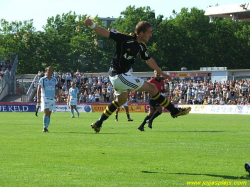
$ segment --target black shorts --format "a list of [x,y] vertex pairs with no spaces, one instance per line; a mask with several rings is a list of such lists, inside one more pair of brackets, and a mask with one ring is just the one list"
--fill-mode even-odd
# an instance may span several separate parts
[[149,102],[150,108],[154,109],[159,106],[160,106],[159,103],[158,103],[154,100],[151,98],[150,97]]

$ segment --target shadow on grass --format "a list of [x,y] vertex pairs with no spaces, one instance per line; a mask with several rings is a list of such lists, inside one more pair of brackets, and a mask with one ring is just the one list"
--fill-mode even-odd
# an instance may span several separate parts
[[222,133],[227,131],[165,131],[168,132],[189,132],[202,133]]
[[64,134],[101,134],[99,135],[104,134],[128,134],[126,133],[105,133],[99,132],[101,133],[89,132],[82,132],[78,131],[80,132],[48,132],[51,133],[56,133],[61,134],[59,133]]
[[161,172],[157,172],[145,171],[140,171],[143,173],[159,173]]
[[[229,179],[233,180],[232,179],[236,180],[237,179],[241,179],[250,180],[250,177],[248,176],[244,176],[238,177],[234,176],[222,175],[208,174],[204,174],[188,173],[166,173],[168,174],[181,175],[185,175],[200,176],[205,176],[216,177],[225,179]],[[147,174],[156,173],[163,173],[165,172],[161,172],[145,171],[140,171],[143,173],[149,173]]]
[[234,176],[222,175],[208,174],[203,174],[189,173],[169,173],[169,174],[184,175],[200,176],[208,176],[221,178],[228,179],[243,179],[250,180],[250,178],[248,176],[244,176],[238,177]]

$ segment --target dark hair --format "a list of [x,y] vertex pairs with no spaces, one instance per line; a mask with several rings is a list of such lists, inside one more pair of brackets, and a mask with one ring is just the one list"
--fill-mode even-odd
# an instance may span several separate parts
[[141,32],[145,33],[148,28],[152,27],[150,23],[146,21],[143,21],[139,22],[136,26],[136,30],[135,31],[137,35]]

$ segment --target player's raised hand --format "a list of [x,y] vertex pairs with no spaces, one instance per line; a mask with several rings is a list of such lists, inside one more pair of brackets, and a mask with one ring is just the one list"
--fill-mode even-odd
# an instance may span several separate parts
[[92,26],[93,24],[92,20],[88,18],[86,18],[84,22],[87,26]]
[[96,23],[91,20],[92,19],[86,18],[84,22],[88,27],[89,25],[89,28],[93,29],[97,34],[104,37],[108,37],[110,36],[110,32],[107,30],[103,28],[96,25]]

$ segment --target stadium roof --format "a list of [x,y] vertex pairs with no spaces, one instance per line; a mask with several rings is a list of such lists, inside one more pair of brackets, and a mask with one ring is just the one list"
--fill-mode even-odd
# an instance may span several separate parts
[[209,16],[210,18],[210,22],[214,22],[213,17],[215,17],[226,18],[231,19],[237,22],[239,21],[237,20],[246,21],[250,21],[250,3],[245,3],[243,4],[236,4],[220,6],[210,7],[205,11],[205,16]]

